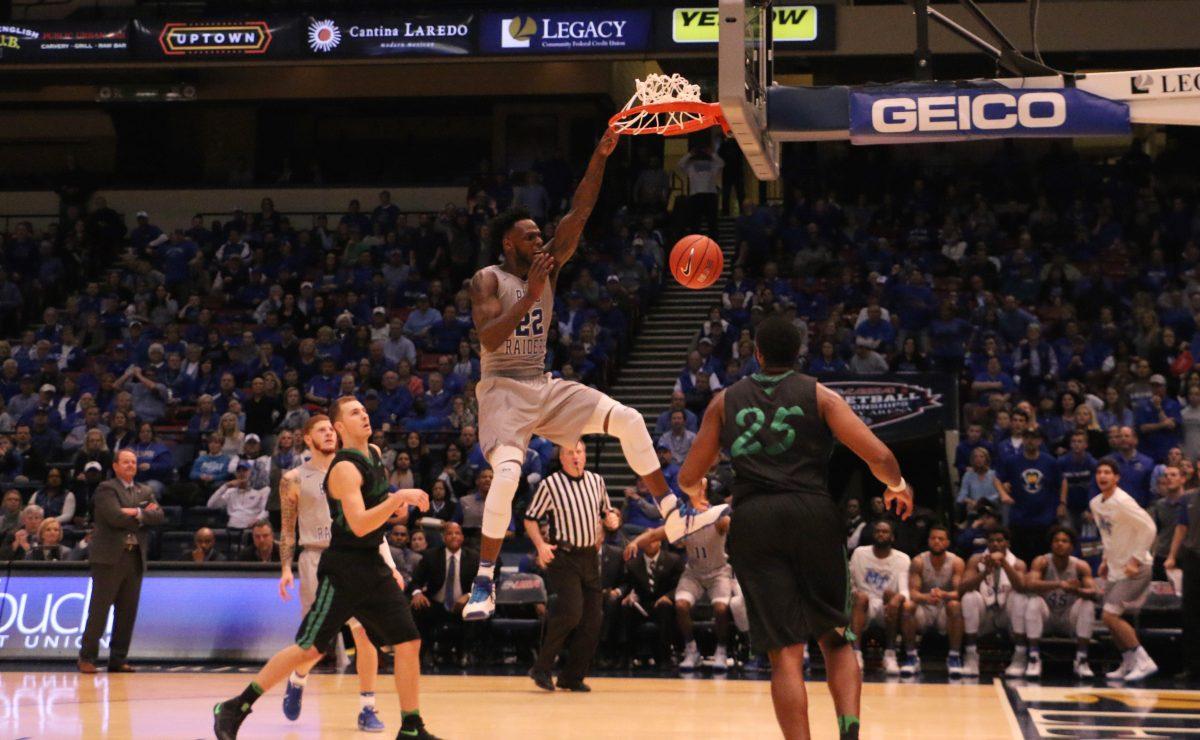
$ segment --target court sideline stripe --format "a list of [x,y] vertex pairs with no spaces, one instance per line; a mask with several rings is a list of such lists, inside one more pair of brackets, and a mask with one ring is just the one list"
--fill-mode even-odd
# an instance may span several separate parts
[[992,680],[999,700],[1010,728],[1011,736],[1015,740],[1021,740],[1024,736],[1006,690],[1001,679],[997,677]]

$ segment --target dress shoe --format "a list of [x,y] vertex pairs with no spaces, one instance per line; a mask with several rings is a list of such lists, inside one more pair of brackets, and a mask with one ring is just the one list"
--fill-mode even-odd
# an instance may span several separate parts
[[592,688],[582,681],[571,683],[564,683],[560,680],[558,684],[558,689],[576,692],[590,692]]
[[77,660],[77,666],[80,673],[87,674],[94,674],[98,672],[97,666],[93,662],[82,659]]
[[556,689],[549,673],[534,668],[529,671],[528,675],[538,687],[544,690],[552,692]]
[[137,672],[135,668],[127,662],[115,664],[110,664],[107,670],[110,673],[132,673]]

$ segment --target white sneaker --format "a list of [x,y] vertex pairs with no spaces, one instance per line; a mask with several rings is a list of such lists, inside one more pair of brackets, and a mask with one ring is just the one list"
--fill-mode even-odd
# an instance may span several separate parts
[[864,660],[862,652],[859,650],[855,650],[854,653],[860,672],[864,669]]
[[685,648],[685,654],[679,665],[680,670],[687,671],[691,671],[696,668],[700,661],[700,656],[694,644]]
[[886,675],[900,675],[900,669],[895,652],[894,650],[886,650],[884,656],[883,664]]
[[1125,680],[1126,675],[1133,667],[1133,660],[1127,657],[1123,657],[1121,663],[1116,669],[1105,674],[1106,680],[1121,681]]
[[1039,656],[1030,656],[1027,661],[1024,677],[1030,679],[1040,679],[1042,672],[1042,663]]
[[1135,658],[1132,668],[1126,673],[1124,679],[1128,682],[1140,681],[1152,675],[1158,671],[1158,667],[1156,663],[1148,656],[1139,656]]
[[726,671],[728,668],[726,652],[724,646],[717,646],[713,655],[709,658],[703,661],[704,665],[711,668],[715,671]]
[[1074,663],[1074,673],[1077,678],[1084,679],[1094,679],[1094,674],[1088,663],[1085,659],[1076,659]]
[[977,677],[980,675],[979,656],[977,652],[968,652],[965,656],[963,666],[962,675],[966,677]]
[[1022,653],[1014,653],[1012,660],[1005,671],[1005,676],[1011,678],[1019,678],[1024,676],[1027,665],[1026,655]]

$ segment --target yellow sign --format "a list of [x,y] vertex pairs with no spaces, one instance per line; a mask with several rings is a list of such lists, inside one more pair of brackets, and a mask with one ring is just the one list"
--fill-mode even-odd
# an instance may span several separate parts
[[[674,42],[682,44],[699,43],[717,43],[719,35],[719,11],[715,8],[675,8],[672,17],[672,37]],[[773,9],[773,37],[775,42],[812,42],[818,37],[818,8],[814,5],[777,7]]]

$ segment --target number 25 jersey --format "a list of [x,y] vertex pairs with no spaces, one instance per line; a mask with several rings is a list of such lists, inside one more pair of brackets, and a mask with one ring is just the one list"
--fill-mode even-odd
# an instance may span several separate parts
[[828,496],[828,465],[833,445],[832,434],[820,415],[817,400],[817,381],[813,377],[791,371],[778,375],[756,374],[739,380],[727,389],[724,395],[724,424],[721,434],[721,446],[730,451],[735,477],[732,489],[735,509],[740,500],[751,495],[790,493],[808,493]]

